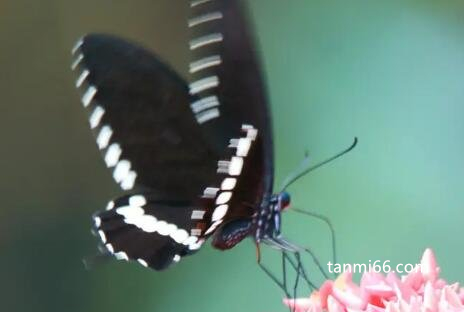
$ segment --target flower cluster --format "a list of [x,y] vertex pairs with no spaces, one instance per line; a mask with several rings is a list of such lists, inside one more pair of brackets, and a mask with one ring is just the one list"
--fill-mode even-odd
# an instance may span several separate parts
[[358,286],[352,279],[352,274],[348,272],[343,273],[335,281],[327,280],[318,291],[314,291],[309,298],[284,299],[285,304],[297,312],[359,312],[363,311],[376,312],[464,312],[464,288],[457,283],[449,284],[439,277],[439,270],[432,249],[427,249],[423,255],[420,268],[400,278],[395,273],[391,272],[385,276],[379,273],[369,272],[364,273]]

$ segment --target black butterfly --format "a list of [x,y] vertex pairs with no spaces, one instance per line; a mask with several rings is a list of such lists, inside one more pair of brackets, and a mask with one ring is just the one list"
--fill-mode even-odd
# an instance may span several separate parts
[[79,73],[76,85],[82,92],[82,102],[89,115],[89,122],[106,164],[113,174],[114,179],[127,194],[109,203],[106,210],[94,215],[95,229],[106,249],[118,259],[133,260],[156,270],[162,270],[187,255],[194,254],[211,235],[213,246],[223,250],[231,248],[248,236],[252,236],[258,247],[261,241],[281,250],[299,252],[298,247],[283,239],[280,233],[280,213],[291,201],[287,192],[273,194],[273,143],[265,89],[263,84],[252,38],[240,2],[229,0],[192,0],[190,4],[193,17],[187,22],[193,38],[188,44],[193,59],[189,67],[191,81],[188,85],[174,71],[164,64],[152,53],[134,44],[113,36],[97,34],[88,35],[80,39],[73,50],[74,60],[72,67]]

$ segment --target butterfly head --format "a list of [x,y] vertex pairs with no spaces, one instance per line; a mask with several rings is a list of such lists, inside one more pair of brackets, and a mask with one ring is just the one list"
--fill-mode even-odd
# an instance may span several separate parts
[[282,192],[278,194],[278,201],[280,205],[280,210],[283,211],[290,207],[291,198],[289,193],[285,191],[282,191]]

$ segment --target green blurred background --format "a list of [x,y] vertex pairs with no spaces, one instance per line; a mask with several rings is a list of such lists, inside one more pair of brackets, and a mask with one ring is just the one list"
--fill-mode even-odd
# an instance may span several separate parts
[[[258,37],[269,87],[275,132],[277,184],[299,163],[307,149],[314,161],[321,160],[347,146],[355,135],[360,139],[359,146],[347,156],[313,173],[291,187],[294,205],[322,213],[330,217],[337,231],[340,263],[366,263],[370,260],[389,260],[393,263],[416,263],[424,249],[429,246],[435,250],[445,278],[464,282],[464,273],[461,269],[463,250],[464,193],[462,189],[464,141],[464,3],[460,1],[290,0],[251,0],[250,6]],[[230,252],[220,253],[207,246],[195,256],[186,259],[170,270],[158,274],[136,265],[115,262],[90,271],[84,271],[80,258],[95,253],[95,240],[90,234],[90,215],[119,193],[95,148],[74,84],[74,77],[70,70],[70,49],[77,38],[87,32],[110,32],[134,39],[155,50],[185,75],[188,59],[185,19],[188,13],[187,1],[174,0],[2,0],[0,4],[0,127],[1,156],[0,195],[0,304],[2,311],[235,311],[287,311],[281,304],[282,292],[256,267],[253,243],[246,241]],[[314,249],[325,263],[328,259],[330,248],[327,228],[316,221],[289,213],[285,216],[284,230],[293,239]],[[274,252],[265,252],[266,261],[277,269],[279,259]]]

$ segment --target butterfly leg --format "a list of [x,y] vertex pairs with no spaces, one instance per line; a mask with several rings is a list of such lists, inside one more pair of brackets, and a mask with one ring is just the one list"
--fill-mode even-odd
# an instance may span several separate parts
[[297,267],[296,272],[297,270],[297,275],[295,279],[293,291],[293,297],[295,301],[297,297],[297,290],[300,279],[300,274],[302,270],[302,265],[300,260],[299,253],[295,253],[295,256],[297,260]]
[[282,258],[281,260],[282,266],[283,282],[286,289],[287,289],[287,269],[286,263],[287,263],[285,251],[282,251]]
[[301,252],[307,250],[290,242],[280,236],[278,237],[272,238],[272,241],[279,245],[283,249],[291,252],[295,257],[295,262],[286,252],[285,256],[297,273],[297,275],[301,275],[308,285],[312,290],[317,288],[314,282],[311,281],[308,276],[301,261]]
[[[290,312],[295,312],[296,308],[296,301],[295,301],[297,297],[297,291],[300,278],[300,270],[298,270],[297,273],[293,287],[293,306],[289,306],[289,308]],[[287,262],[290,258],[288,254],[285,250],[282,250],[282,265],[283,277],[285,285],[287,285],[287,273],[286,266]],[[302,267],[300,262],[298,266]],[[292,265],[294,268],[293,264]]]
[[[279,238],[269,238],[269,237],[263,240],[266,244],[278,250],[282,251],[283,261],[288,261],[291,265],[295,271],[297,275],[296,280],[295,280],[298,285],[298,281],[301,275],[307,283],[310,289],[315,289],[316,287],[314,283],[310,281],[302,264],[300,257],[300,253],[302,249],[286,241]],[[296,257],[296,262],[289,256],[289,252]]]
[[[289,290],[288,292],[287,287],[287,261],[290,259],[286,251],[282,250],[281,249],[282,255],[281,261],[282,265],[282,270],[283,278],[281,283],[275,275],[271,273],[269,269],[263,265],[260,261],[261,257],[259,249],[259,245],[257,243],[257,254],[258,264],[263,271],[285,292],[286,298],[290,298]],[[293,298],[296,299],[296,290],[298,286],[298,282],[299,276],[294,284],[293,293]],[[294,303],[293,307],[289,306],[289,312],[295,312],[296,306]]]
[[[293,207],[289,210],[302,214],[307,215],[316,219],[318,219],[323,222],[327,225],[330,231],[331,236],[332,254],[332,263],[337,263],[336,246],[336,240],[335,231],[333,226],[329,218],[324,215],[306,210],[299,209],[294,207]],[[308,251],[314,259],[315,259],[314,254],[313,256],[312,252]],[[334,272],[334,277],[336,277],[336,275]]]
[[303,251],[309,254],[313,261],[316,265],[325,279],[329,279],[329,275],[328,274],[324,269],[322,265],[319,260],[311,249],[307,247],[303,247],[290,242],[282,237],[278,237],[273,239],[276,240],[281,244],[289,247],[295,249],[293,250]]
[[[291,297],[287,289],[286,280],[286,272],[284,273],[284,277],[283,282],[278,279],[266,266],[262,264],[261,260],[261,255],[260,250],[259,243],[256,243],[257,257],[257,261],[258,265],[271,279],[275,283],[282,289],[287,297],[287,298]],[[283,264],[283,268],[286,268],[285,264]],[[284,257],[282,257],[282,261],[284,261]]]
[[[300,253],[295,253],[291,255],[294,255],[296,260],[296,261],[293,260],[290,256],[290,255],[286,254],[286,258],[289,263],[290,263],[292,267],[297,273],[297,274],[301,274],[301,276],[305,281],[310,289],[313,290],[317,288],[315,284],[310,280],[306,271],[303,265],[300,257]],[[298,271],[298,267],[299,265],[300,269]]]
[[[268,237],[263,241],[267,244],[276,249],[281,250],[282,254],[283,267],[282,267],[284,274],[285,281],[287,277],[286,270],[286,266],[287,260],[296,272],[296,275],[293,286],[293,290],[292,297],[287,297],[295,300],[297,297],[297,291],[300,284],[300,279],[303,278],[306,282],[311,291],[317,288],[315,284],[309,279],[301,260],[300,253],[302,249],[279,237],[271,238]],[[294,301],[293,307],[296,306]],[[294,256],[294,260],[292,256]]]

